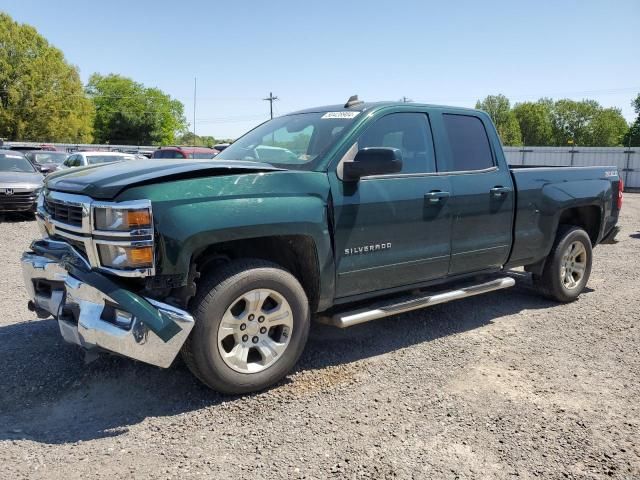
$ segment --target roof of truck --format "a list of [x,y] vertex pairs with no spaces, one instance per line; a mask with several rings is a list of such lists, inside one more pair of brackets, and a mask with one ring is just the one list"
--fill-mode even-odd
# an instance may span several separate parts
[[359,102],[347,107],[346,104],[339,104],[320,106],[301,110],[289,113],[286,115],[291,115],[305,113],[336,112],[356,111],[359,112],[370,110],[378,107],[401,106],[411,106],[448,109],[464,111],[473,111],[477,112],[478,110],[470,108],[451,106],[428,104],[410,102],[392,101],[381,101],[377,102]]

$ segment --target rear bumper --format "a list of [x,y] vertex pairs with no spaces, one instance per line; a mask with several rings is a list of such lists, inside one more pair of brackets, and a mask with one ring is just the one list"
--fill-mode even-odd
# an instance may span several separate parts
[[[42,317],[50,315],[57,319],[61,334],[66,341],[80,346],[88,350],[108,351],[164,368],[170,366],[187,338],[194,324],[194,319],[189,313],[169,305],[128,292],[105,287],[101,282],[91,282],[91,275],[83,274],[69,266],[67,259],[27,251],[22,258],[22,269],[27,290],[32,302],[30,306]],[[155,326],[156,334],[148,325],[158,319],[162,324]],[[119,298],[126,299],[125,306],[118,302]],[[76,276],[69,271],[75,271]]]

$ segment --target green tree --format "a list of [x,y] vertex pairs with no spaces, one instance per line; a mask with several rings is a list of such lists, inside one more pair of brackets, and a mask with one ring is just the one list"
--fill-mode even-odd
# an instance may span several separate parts
[[623,141],[624,146],[631,146],[635,147],[640,146],[640,93],[632,102],[632,104],[637,115],[636,121],[634,121],[625,135]]
[[552,109],[552,128],[556,145],[563,146],[570,144],[586,146],[617,146],[622,144],[623,138],[629,127],[618,108],[603,108],[597,101],[591,100],[576,101],[567,99],[563,99],[555,102]]
[[495,125],[502,142],[505,145],[514,146],[522,144],[522,140],[520,128],[518,121],[511,108],[508,98],[501,94],[499,95],[489,95],[484,100],[476,102],[476,108],[483,110],[488,113]]
[[571,145],[571,141],[575,145],[592,145],[590,134],[591,136],[590,124],[595,115],[601,108],[599,104],[593,100],[588,100],[576,101],[568,99],[561,99],[554,103],[551,116],[552,120],[552,129],[556,145],[561,146]]
[[156,88],[149,88],[129,78],[114,74],[104,76],[96,73],[90,77],[86,90],[95,105],[95,136],[97,142],[116,144],[168,144],[175,143],[176,137],[186,129],[183,104]]
[[530,146],[542,146],[553,145],[554,143],[551,119],[551,107],[548,102],[541,100],[537,102],[525,102],[517,104],[513,107],[513,112],[519,124],[523,144]]
[[200,136],[196,135],[192,132],[188,131],[183,134],[176,139],[176,142],[180,145],[200,146],[207,147],[211,148],[214,144],[219,143],[213,136]]
[[602,108],[596,112],[589,125],[590,133],[590,137],[584,145],[591,146],[621,146],[625,135],[628,131],[629,127],[619,108]]
[[67,63],[61,51],[51,45],[32,26],[17,23],[8,15],[0,12],[0,137],[10,140],[20,140],[70,142],[88,142],[92,141],[93,105],[85,96],[77,68]]

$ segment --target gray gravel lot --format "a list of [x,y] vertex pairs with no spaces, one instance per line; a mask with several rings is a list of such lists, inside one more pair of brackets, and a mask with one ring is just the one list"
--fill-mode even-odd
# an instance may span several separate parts
[[0,222],[0,477],[5,478],[409,478],[640,478],[640,195],[626,194],[617,245],[598,246],[588,291],[575,303],[561,306],[536,296],[525,279],[512,289],[341,330],[316,324],[298,369],[280,385],[263,393],[242,397],[223,397],[199,385],[180,362],[166,371],[117,357],[104,357],[86,366],[80,349],[62,342],[54,320],[38,320],[27,310],[18,257],[38,233],[34,222],[7,218]]

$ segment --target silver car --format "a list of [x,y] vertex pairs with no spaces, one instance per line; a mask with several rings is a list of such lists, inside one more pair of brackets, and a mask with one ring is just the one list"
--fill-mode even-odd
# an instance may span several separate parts
[[91,151],[85,152],[77,152],[70,155],[63,163],[61,167],[63,169],[68,168],[88,166],[127,160],[127,161],[136,159],[134,155],[117,152]]
[[16,151],[4,150],[0,150],[0,213],[9,212],[35,212],[37,198],[43,186],[43,175],[35,169],[31,162],[22,154]]

